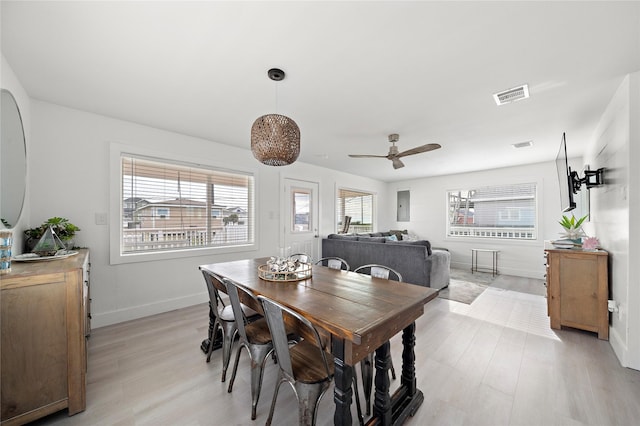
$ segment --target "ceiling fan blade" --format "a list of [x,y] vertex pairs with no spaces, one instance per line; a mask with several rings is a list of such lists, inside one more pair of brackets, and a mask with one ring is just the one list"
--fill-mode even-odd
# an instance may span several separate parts
[[434,143],[430,143],[432,144],[428,144],[417,147],[401,152],[400,153],[395,156],[397,157],[402,157],[430,151],[441,148],[441,145]]
[[403,167],[405,166],[403,162],[396,157],[395,157],[391,159],[393,166],[394,169],[398,169]]
[[347,156],[354,158],[387,158],[387,156],[385,155],[358,155],[350,154]]

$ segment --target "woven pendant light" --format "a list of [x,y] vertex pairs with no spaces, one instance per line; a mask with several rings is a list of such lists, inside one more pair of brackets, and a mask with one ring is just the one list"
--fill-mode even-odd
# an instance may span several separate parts
[[[257,160],[266,165],[273,166],[282,166],[292,164],[298,157],[300,150],[300,131],[298,125],[291,118],[278,114],[267,114],[256,119],[251,128],[251,149],[254,156]],[[275,68],[268,71],[269,78],[275,81],[281,81],[285,75],[284,71]]]

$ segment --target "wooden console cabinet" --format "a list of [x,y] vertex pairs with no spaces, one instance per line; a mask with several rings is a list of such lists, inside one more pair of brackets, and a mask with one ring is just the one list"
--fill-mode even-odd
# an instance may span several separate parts
[[62,260],[31,262],[12,262],[12,272],[1,276],[1,344],[0,348],[1,356],[0,372],[1,376],[1,409],[0,418],[2,426],[24,424],[67,407],[70,416],[82,411],[86,408],[85,392],[87,364],[87,340],[90,330],[89,285],[89,253],[86,249],[73,256]]
[[548,314],[550,318],[551,328],[558,329],[564,326],[585,330],[597,333],[599,339],[608,340],[609,336],[608,287],[608,253],[602,250],[592,251],[557,249],[545,248]]

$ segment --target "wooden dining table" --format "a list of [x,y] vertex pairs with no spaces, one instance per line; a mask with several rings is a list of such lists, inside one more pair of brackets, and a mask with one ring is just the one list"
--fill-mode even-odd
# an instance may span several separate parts
[[[415,369],[415,320],[423,314],[425,304],[437,296],[437,290],[426,287],[383,279],[357,273],[314,265],[311,277],[300,281],[282,282],[261,279],[258,275],[258,266],[266,263],[267,258],[259,258],[201,265],[200,269],[218,277],[230,279],[249,290],[255,295],[262,295],[291,308],[310,320],[329,344],[335,361],[334,394],[335,407],[334,425],[352,425],[351,411],[353,367],[370,353],[375,351],[375,387],[373,415],[368,424],[402,424],[408,417],[413,415],[425,398],[417,387]],[[391,396],[388,373],[391,363],[389,339],[401,331],[403,344],[401,382],[399,387]]]

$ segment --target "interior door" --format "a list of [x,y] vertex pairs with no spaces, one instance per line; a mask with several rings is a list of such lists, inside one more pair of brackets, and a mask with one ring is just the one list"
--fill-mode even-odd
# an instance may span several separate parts
[[318,182],[313,182],[284,178],[284,204],[282,209],[283,229],[283,249],[286,255],[305,253],[311,256],[314,261],[320,258],[320,241],[318,233],[319,221]]

